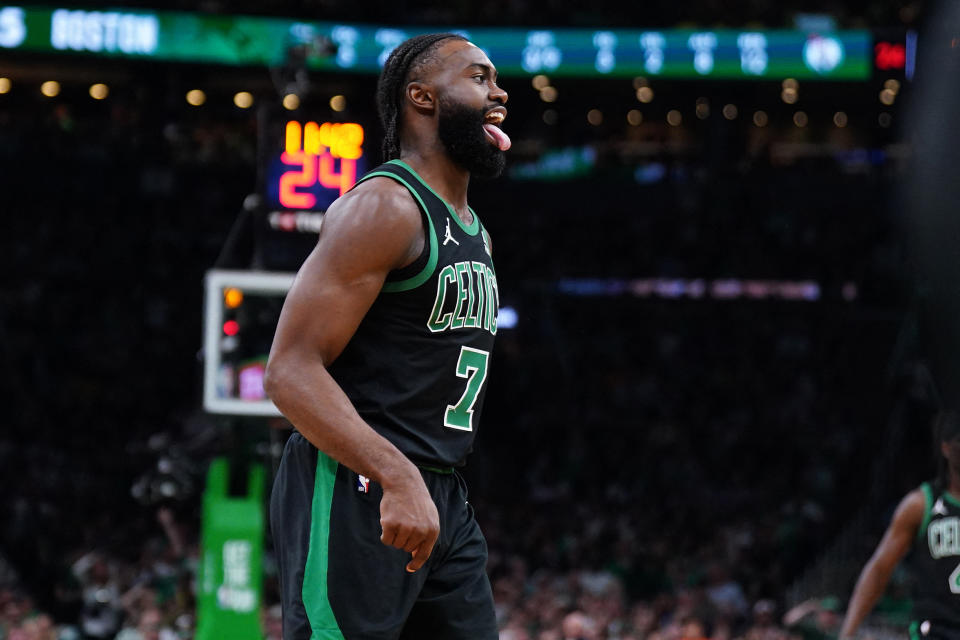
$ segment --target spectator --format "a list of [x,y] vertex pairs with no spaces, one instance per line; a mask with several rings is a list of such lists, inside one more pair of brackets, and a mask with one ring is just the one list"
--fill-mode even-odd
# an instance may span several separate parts
[[790,609],[784,616],[783,623],[789,632],[799,635],[805,640],[832,640],[837,637],[842,621],[840,613],[840,602],[838,598],[831,596],[826,597],[809,599]]
[[775,620],[776,605],[772,600],[764,599],[756,602],[753,607],[753,623],[747,631],[745,636],[746,640],[786,640],[786,634],[781,628],[776,625]]
[[574,611],[566,616],[563,621],[562,628],[562,640],[597,640],[597,634],[592,620],[584,614],[578,611]]
[[135,627],[126,627],[116,636],[116,640],[179,640],[179,636],[169,627],[164,624],[162,611],[156,607],[149,607],[141,612]]
[[715,608],[723,615],[738,618],[745,616],[748,608],[748,604],[742,588],[739,583],[730,577],[727,567],[716,561],[708,570],[708,583],[706,591],[707,597]]

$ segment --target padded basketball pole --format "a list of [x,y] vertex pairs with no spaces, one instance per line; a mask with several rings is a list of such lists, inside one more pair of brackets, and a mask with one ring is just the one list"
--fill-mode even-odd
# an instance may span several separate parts
[[226,457],[219,457],[212,462],[208,472],[202,510],[201,559],[197,582],[197,640],[262,640],[261,616],[262,600],[262,558],[264,539],[264,471],[262,466],[254,464],[233,471],[244,472],[246,485],[242,494],[236,495],[231,489],[231,466]]

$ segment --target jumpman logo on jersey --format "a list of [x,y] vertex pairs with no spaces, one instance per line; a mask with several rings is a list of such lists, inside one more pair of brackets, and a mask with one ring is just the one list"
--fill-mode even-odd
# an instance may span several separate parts
[[942,498],[938,498],[937,502],[935,504],[932,509],[932,515],[947,515],[947,510],[944,503]]
[[459,242],[452,236],[450,224],[450,219],[448,218],[446,222],[445,238],[442,246],[446,246],[448,242],[452,242],[459,246]]

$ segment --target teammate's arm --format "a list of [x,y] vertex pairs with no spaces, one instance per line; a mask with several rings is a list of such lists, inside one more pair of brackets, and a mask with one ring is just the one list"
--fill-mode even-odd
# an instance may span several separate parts
[[841,639],[852,637],[862,621],[872,609],[884,592],[894,569],[910,549],[921,525],[926,507],[924,493],[918,488],[906,495],[899,504],[890,524],[876,550],[861,572],[846,612],[840,635]]
[[343,350],[378,295],[389,271],[409,264],[422,252],[424,241],[420,211],[404,187],[384,178],[375,178],[354,189],[331,206],[324,219],[317,246],[303,264],[284,302],[268,362],[264,384],[267,394],[303,436],[317,448],[354,471],[382,484],[383,496],[380,507],[383,542],[414,554],[406,569],[414,572],[425,563],[439,534],[439,516],[418,469],[397,448],[365,423],[327,369]]

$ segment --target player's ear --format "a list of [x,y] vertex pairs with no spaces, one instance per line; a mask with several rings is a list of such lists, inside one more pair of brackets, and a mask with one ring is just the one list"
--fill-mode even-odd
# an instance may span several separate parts
[[405,94],[408,101],[413,104],[417,110],[427,113],[433,112],[436,107],[435,100],[436,96],[433,87],[426,83],[413,81],[407,85]]

